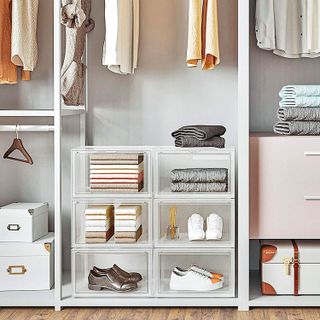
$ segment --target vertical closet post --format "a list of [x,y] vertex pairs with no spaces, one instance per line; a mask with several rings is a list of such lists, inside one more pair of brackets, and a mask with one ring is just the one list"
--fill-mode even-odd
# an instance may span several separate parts
[[62,280],[62,257],[61,252],[62,248],[61,239],[61,127],[60,84],[61,54],[61,36],[60,13],[60,1],[54,0],[54,130],[54,196],[55,218],[55,310],[61,310]]
[[249,220],[249,34],[250,36],[249,27],[249,0],[243,0],[238,2],[238,288],[239,310],[245,311],[249,309]]

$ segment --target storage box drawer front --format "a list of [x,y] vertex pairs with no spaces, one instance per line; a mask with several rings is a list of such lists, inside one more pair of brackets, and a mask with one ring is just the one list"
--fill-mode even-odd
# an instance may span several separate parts
[[50,265],[50,256],[31,256],[27,257],[0,257],[0,291],[15,290],[48,290],[52,287],[53,283],[53,271]]
[[[262,268],[262,282],[268,284],[268,290],[262,292],[265,294],[271,294],[284,295],[288,294],[293,295],[294,293],[294,272],[291,266],[290,275],[286,275],[284,265],[280,264],[264,264]],[[299,289],[298,293],[302,295],[316,295],[320,294],[320,264],[300,264],[299,269]]]
[[124,195],[129,196],[150,196],[152,183],[151,178],[151,168],[150,163],[151,159],[151,155],[150,151],[141,150],[105,150],[95,149],[89,150],[87,148],[83,150],[77,150],[72,152],[72,174],[73,196],[77,197],[79,196],[96,197]]
[[[132,247],[136,246],[151,245],[152,239],[152,200],[147,200],[135,199],[131,200],[113,199],[104,199],[102,200],[77,200],[73,202],[72,229],[72,236],[73,246],[77,246],[81,247],[86,246],[96,247],[117,246],[128,246]],[[130,242],[130,238],[126,243],[125,239],[115,240],[115,227],[116,222],[115,215],[117,208],[122,208],[123,210],[132,208],[137,206],[139,214],[137,217],[134,215],[122,215],[121,223],[125,225],[128,223],[132,225],[134,218],[141,225],[142,233],[136,242]],[[95,214],[96,209],[99,215],[99,208],[108,208],[112,214],[110,216],[108,220],[109,226],[112,231],[108,237],[104,239],[104,242],[99,241],[99,235],[102,232],[94,232],[94,230],[102,230],[103,227],[94,227],[100,225],[105,222],[101,216]],[[86,216],[86,212],[91,212],[91,214]],[[86,233],[86,230],[92,230],[90,231]]]
[[[224,247],[229,246],[234,246],[234,217],[235,213],[234,200],[155,200],[156,219],[158,220],[158,227],[155,231],[155,242],[157,246],[166,246],[179,247],[192,246],[215,247],[220,246]],[[207,231],[206,221],[208,216],[213,213],[219,215],[223,222],[222,237],[214,240],[207,240],[205,239],[197,241],[189,241],[188,234],[188,218],[195,213],[200,214],[204,220],[204,231]],[[179,228],[179,239],[172,239],[167,237],[167,229],[170,224],[170,210],[176,209],[176,224]]]
[[[72,276],[73,290],[73,295],[76,297],[118,297],[125,298],[145,296],[151,296],[151,279],[150,275],[151,261],[151,250],[93,250],[87,251],[89,250],[72,250],[72,268],[73,272]],[[101,290],[96,289],[96,290],[89,289],[88,276],[90,271],[95,267],[102,269],[112,268],[115,263],[118,266],[122,269],[128,272],[138,272],[142,277],[142,281],[138,282],[136,289],[125,292],[121,292],[114,290],[107,290],[105,287],[105,283],[101,283]]]
[[[165,250],[157,249],[155,252],[155,259],[156,273],[154,278],[158,279],[157,288],[157,295],[163,297],[233,297],[235,293],[235,282],[234,251],[231,249],[218,249],[210,250],[198,249],[193,252],[185,250]],[[211,291],[209,291],[175,290],[170,289],[170,280],[172,272],[176,266],[182,269],[188,269],[193,263],[212,272],[223,274],[224,280],[223,287],[219,289]]]
[[320,200],[320,157],[316,150],[320,149],[320,138],[288,137],[271,137],[267,138],[250,138],[250,238],[281,239],[300,238],[304,239],[319,238],[320,234],[318,226],[320,222]]
[[[156,158],[155,171],[154,176],[158,179],[155,183],[155,193],[160,197],[172,196],[187,197],[193,196],[196,197],[234,197],[234,151],[208,151],[186,150],[167,151],[163,150],[155,153]],[[206,192],[202,187],[199,192],[195,192],[192,188],[185,191],[184,187],[173,189],[171,172],[175,169],[227,169],[227,176],[225,180],[213,179],[213,176],[208,177],[209,180],[203,179],[197,180],[198,184],[204,184],[216,182],[216,187],[219,186],[225,185],[225,189],[218,190],[210,187]],[[188,188],[190,187],[190,183],[188,183]]]

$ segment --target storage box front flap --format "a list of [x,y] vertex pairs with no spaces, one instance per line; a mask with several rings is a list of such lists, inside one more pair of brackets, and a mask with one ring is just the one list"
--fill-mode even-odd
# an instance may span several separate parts
[[[294,255],[294,251],[293,246],[291,240],[264,240],[261,244],[261,263],[279,263],[283,265],[284,259],[288,258],[293,259]],[[320,264],[320,240],[296,240],[299,252],[299,263],[311,263]]]
[[42,214],[48,211],[48,203],[13,203],[11,204],[0,208],[0,218],[2,217],[19,218],[35,216],[39,214]]
[[5,243],[5,242],[0,243],[0,257],[8,257],[31,256],[37,256],[50,255],[53,251],[54,247],[54,233],[50,233],[42,238],[32,243],[27,243],[21,242],[17,243],[13,242],[9,242]]

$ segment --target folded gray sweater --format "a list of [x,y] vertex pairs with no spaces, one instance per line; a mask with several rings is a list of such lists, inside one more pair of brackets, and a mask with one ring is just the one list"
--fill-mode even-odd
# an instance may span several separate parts
[[294,107],[290,107],[286,108],[279,108],[278,111],[278,119],[282,121],[320,121],[320,108],[316,108],[312,107],[311,108],[307,107],[300,107],[302,108]]
[[180,136],[176,138],[175,142],[175,146],[178,147],[188,147],[192,148],[197,147],[207,147],[224,148],[225,146],[225,140],[224,138],[219,136],[215,136],[209,139],[205,140],[200,140],[196,138],[192,137],[184,136]]
[[219,125],[190,125],[188,126],[184,126],[173,132],[172,135],[175,138],[182,137],[191,137],[195,138],[199,140],[206,140],[211,138],[215,136],[219,136],[223,135],[226,131],[226,127]]
[[226,182],[228,179],[228,169],[224,168],[189,168],[185,169],[175,169],[171,171],[171,182],[197,183],[201,183],[222,182]]
[[314,121],[299,121],[283,122],[281,121],[274,125],[274,131],[276,134],[287,135],[320,135],[320,122]]
[[179,182],[175,183],[171,183],[171,191],[174,192],[228,192],[227,183],[218,182],[216,183],[190,183]]

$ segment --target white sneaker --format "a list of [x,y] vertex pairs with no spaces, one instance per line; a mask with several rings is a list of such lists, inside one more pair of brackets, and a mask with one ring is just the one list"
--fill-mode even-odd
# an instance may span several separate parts
[[211,291],[219,289],[223,287],[223,283],[221,280],[214,278],[210,278],[204,275],[191,270],[181,273],[177,272],[179,271],[174,270],[171,275],[170,284],[170,289],[178,291]]
[[205,236],[205,233],[203,229],[204,224],[204,220],[202,216],[198,214],[192,214],[190,218],[189,216],[188,223],[188,236],[190,241],[197,240],[203,240]]
[[207,222],[206,239],[209,240],[221,240],[223,231],[223,222],[222,218],[218,215],[214,213],[211,213],[207,218]]
[[181,275],[181,274],[185,274],[189,271],[191,270],[197,272],[206,276],[210,278],[216,278],[222,281],[223,284],[224,280],[224,276],[221,274],[215,272],[211,272],[204,268],[200,267],[196,265],[192,265],[187,269],[183,269],[179,267],[175,267],[174,271],[175,271]]

